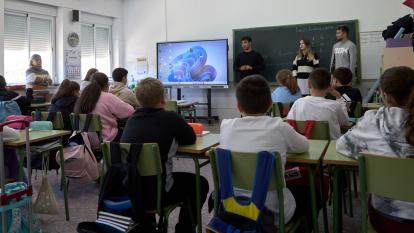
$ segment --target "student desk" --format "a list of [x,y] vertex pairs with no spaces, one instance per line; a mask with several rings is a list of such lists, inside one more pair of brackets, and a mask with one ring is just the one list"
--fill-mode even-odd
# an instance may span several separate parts
[[[313,232],[319,232],[318,220],[317,211],[316,196],[315,177],[315,173],[317,169],[322,167],[322,159],[329,144],[329,140],[309,140],[309,151],[304,153],[296,154],[291,153],[287,153],[287,164],[294,164],[308,167],[309,175],[309,179],[311,195],[311,202],[313,213],[312,212],[313,228],[314,226]],[[326,206],[324,205],[323,211],[324,213],[324,220],[325,230],[327,227],[327,219]],[[323,176],[321,176],[321,191],[323,184]]]
[[[342,200],[341,196],[342,192],[342,179],[343,175],[341,171],[346,168],[358,169],[358,161],[354,159],[345,156],[336,151],[336,140],[332,140],[329,145],[325,154],[323,158],[323,164],[331,166],[334,168],[333,185],[333,204],[334,232],[342,232]],[[350,194],[349,194],[352,199],[351,192]]]
[[[184,146],[179,146],[177,150],[178,157],[183,157],[187,158],[189,157],[193,159],[195,165],[196,183],[197,217],[197,232],[200,233],[202,232],[201,204],[200,201],[200,168],[208,164],[209,163],[209,159],[206,153],[209,149],[218,145],[219,143],[219,134],[214,134],[210,133],[202,136],[197,136],[196,144]],[[204,159],[208,160],[200,164],[198,159]]]
[[362,103],[362,108],[366,110],[372,110],[379,109],[379,108],[384,106],[384,104],[382,103],[364,103],[363,105]]
[[[66,178],[64,174],[64,170],[62,145],[61,138],[72,133],[70,131],[60,130],[52,130],[50,131],[30,131],[29,136],[30,144],[34,143],[43,142],[47,141],[51,139],[60,139],[60,145],[59,147],[61,151],[60,156],[61,154],[61,184],[63,188],[65,199],[65,206],[66,220],[69,220],[69,212],[67,198],[67,191]],[[16,149],[18,153],[19,159],[19,180],[21,180],[23,176],[23,166],[25,151],[24,151],[26,144],[26,140],[25,131],[20,131],[21,139],[17,140],[10,140],[4,142],[4,147]],[[28,179],[31,179],[31,171],[28,171]],[[57,146],[52,148],[44,148],[47,150],[57,149]]]
[[32,104],[29,106],[28,107],[29,109],[34,111],[47,110],[51,104],[50,102],[44,102],[46,103]]

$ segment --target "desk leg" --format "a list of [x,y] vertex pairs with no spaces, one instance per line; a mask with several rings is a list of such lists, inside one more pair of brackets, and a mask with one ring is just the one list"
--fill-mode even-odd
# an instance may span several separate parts
[[68,184],[66,180],[64,165],[64,160],[63,147],[64,146],[60,147],[60,154],[59,152],[60,158],[61,176],[61,189],[63,186],[64,198],[65,212],[66,216],[66,220],[69,221],[70,217],[69,215],[68,198]]
[[310,190],[311,194],[311,200],[312,214],[313,226],[313,230],[315,233],[319,232],[318,220],[318,216],[317,212],[318,212],[317,208],[316,197],[315,178],[315,169],[311,167],[308,167],[309,173]]
[[201,197],[200,190],[200,165],[197,157],[195,156],[191,156],[193,160],[195,165],[196,183],[196,201],[197,219],[197,231],[198,233],[202,233],[202,228],[201,209],[201,205],[200,201]]
[[334,221],[333,228],[335,233],[339,233],[342,232],[342,194],[341,190],[342,184],[341,169],[337,167],[334,167],[334,174],[333,179],[334,177],[333,186],[333,215]]
[[325,199],[326,199],[324,191],[324,173],[322,161],[321,161],[319,165],[320,177],[320,186],[321,200],[323,211],[324,233],[329,233],[329,226],[327,212],[327,208]]

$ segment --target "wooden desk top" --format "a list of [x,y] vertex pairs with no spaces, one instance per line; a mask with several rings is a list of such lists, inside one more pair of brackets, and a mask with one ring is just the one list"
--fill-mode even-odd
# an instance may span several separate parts
[[381,107],[385,106],[384,105],[383,103],[364,103],[363,105],[362,103],[362,108],[365,109],[369,110],[378,109]]
[[183,146],[179,146],[177,150],[177,152],[181,153],[194,154],[199,155],[203,155],[211,148],[218,145],[219,143],[219,134],[216,134],[210,133],[203,136],[198,136],[197,139],[196,143],[192,145]]
[[327,165],[331,165],[350,166],[358,166],[358,161],[354,159],[347,157],[340,153],[336,151],[336,140],[332,140],[329,145],[324,157],[323,158],[323,163]]
[[44,102],[46,103],[32,104],[28,107],[31,108],[33,109],[36,108],[43,108],[48,107],[52,104],[49,102]]
[[324,154],[325,150],[328,145],[329,141],[327,140],[309,140],[309,151],[304,153],[297,154],[291,153],[287,153],[287,163],[292,163],[311,164],[318,164],[320,159]]
[[[40,142],[42,141],[60,137],[71,134],[71,132],[70,131],[60,130],[52,130],[50,131],[30,131],[29,134],[30,143]],[[20,131],[21,139],[17,140],[8,141],[4,142],[4,146],[11,147],[18,147],[23,146],[26,144],[26,140],[25,131]]]

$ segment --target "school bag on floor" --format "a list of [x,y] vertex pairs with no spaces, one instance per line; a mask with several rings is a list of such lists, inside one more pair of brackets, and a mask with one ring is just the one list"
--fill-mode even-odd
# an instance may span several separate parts
[[[99,178],[99,167],[96,159],[94,154],[93,154],[86,129],[88,129],[93,115],[88,114],[86,120],[84,129],[81,131],[75,131],[69,139],[68,141],[68,145],[63,149],[64,159],[65,175],[69,178],[73,179],[80,182],[88,182],[93,181]],[[60,153],[59,150],[56,154],[56,160],[60,165]]]
[[120,144],[112,141],[110,145],[111,155],[111,165],[108,171],[103,178],[103,184],[100,190],[98,205],[97,221],[93,222],[83,222],[78,225],[77,230],[80,233],[144,233],[141,223],[144,214],[144,210],[142,196],[141,178],[138,170],[137,161],[143,144],[131,144],[128,158],[122,158]]
[[218,216],[213,217],[207,226],[207,232],[218,233],[258,233],[262,232],[261,225],[269,184],[271,179],[274,166],[275,159],[274,155],[269,152],[258,152],[257,157],[256,172],[254,180],[254,186],[252,192],[252,196],[247,200],[241,200],[241,198],[234,195],[231,165],[231,151],[219,148],[216,149],[217,155],[218,170],[220,175],[219,184],[220,182],[220,190],[218,190],[220,194],[220,208]]

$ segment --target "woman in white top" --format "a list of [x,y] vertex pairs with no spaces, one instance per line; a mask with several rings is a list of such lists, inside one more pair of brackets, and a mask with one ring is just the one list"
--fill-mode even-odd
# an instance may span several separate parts
[[[365,150],[379,155],[400,157],[401,158],[414,157],[414,70],[407,67],[394,67],[385,71],[381,77],[380,81],[381,91],[384,98],[385,106],[377,110],[371,110],[366,112],[357,125],[340,138],[337,142],[336,147],[339,152],[353,158],[357,159],[361,151]],[[412,227],[414,223],[414,203],[373,196],[370,204],[383,215],[388,216],[393,220],[398,219],[397,224],[410,223]],[[382,229],[376,229],[378,233]],[[409,232],[413,229],[411,229],[403,232]],[[373,221],[374,229],[375,225]]]
[[[35,87],[35,89],[42,89],[41,87],[46,87],[51,84],[52,84],[52,80],[48,72],[42,68],[42,61],[41,56],[37,54],[33,54],[31,57],[30,62],[30,68],[26,70],[26,83],[30,88]],[[36,88],[36,87],[40,87],[40,88]]]

